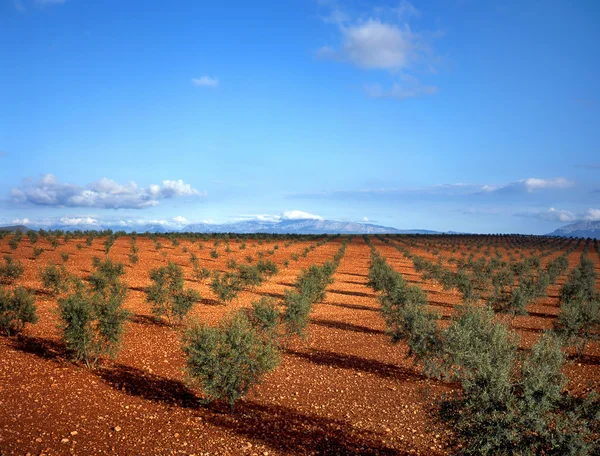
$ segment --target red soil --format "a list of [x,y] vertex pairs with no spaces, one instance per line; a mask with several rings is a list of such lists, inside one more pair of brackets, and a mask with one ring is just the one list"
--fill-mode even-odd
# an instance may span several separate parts
[[[244,291],[229,307],[219,305],[207,284],[189,280],[185,284],[198,290],[204,298],[188,317],[213,324],[233,309],[246,306],[263,296],[281,297],[293,284],[301,268],[331,259],[343,242],[338,237],[282,268],[281,263],[295,253],[299,254],[314,241],[305,240],[286,246],[284,241],[248,242],[245,251],[238,244],[230,241],[231,253],[225,253],[225,244],[218,245],[219,259],[210,258],[213,242],[200,242],[204,248],[184,240],[177,248],[162,240],[166,257],[155,251],[151,240],[138,237],[140,263],[127,268],[124,280],[130,288],[125,307],[135,315],[128,324],[122,348],[116,360],[106,360],[94,371],[72,363],[64,352],[57,327],[56,299],[45,293],[38,278],[39,269],[52,261],[60,263],[60,252],[69,252],[68,271],[82,277],[89,275],[93,255],[103,256],[102,239],[95,239],[93,245],[77,251],[74,239],[54,250],[42,239],[37,244],[47,250],[36,260],[31,259],[32,248],[25,237],[13,255],[27,267],[18,284],[36,291],[40,323],[27,326],[20,338],[0,338],[0,454],[267,454],[447,454],[451,431],[436,421],[434,408],[440,396],[451,391],[453,386],[424,378],[408,357],[406,344],[392,345],[386,336],[375,293],[366,285],[370,251],[361,237],[353,237],[329,288],[326,301],[314,306],[307,340],[294,340],[283,353],[281,365],[237,405],[233,415],[222,404],[200,405],[201,393],[188,387],[183,372],[184,360],[180,346],[182,327],[162,326],[152,319],[143,289],[149,285],[148,271],[171,259],[184,267],[187,277],[191,277],[188,247],[209,270],[225,270],[229,257],[243,264],[247,254],[257,259],[259,250],[280,265],[280,272],[255,291]],[[426,291],[431,305],[448,315],[461,298],[456,292],[444,292],[438,284],[422,280],[407,259],[393,247],[373,238],[372,242],[393,267]],[[516,317],[514,324],[526,347],[533,343],[541,330],[550,326],[557,311],[557,286],[550,290],[551,297],[531,306],[532,316]],[[581,362],[567,366],[571,389],[578,392],[598,387],[600,376],[600,345],[591,344]],[[129,238],[123,237],[116,242],[109,256],[128,265]],[[11,253],[6,239],[0,241],[0,253]],[[580,250],[570,256],[571,266],[578,262]],[[273,255],[266,253],[276,244],[280,245]],[[596,252],[589,252],[598,266]]]

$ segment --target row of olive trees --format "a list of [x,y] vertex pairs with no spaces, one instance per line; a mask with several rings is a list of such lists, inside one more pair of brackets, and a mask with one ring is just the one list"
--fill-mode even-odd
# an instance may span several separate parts
[[[399,273],[395,272],[377,252],[373,250],[368,283],[380,293],[381,310],[393,342],[405,340],[409,347],[409,354],[423,369],[424,375],[461,383],[461,393],[443,402],[440,411],[442,419],[452,423],[463,452],[473,454],[593,454],[598,451],[600,401],[593,395],[578,400],[563,391],[567,381],[562,373],[565,360],[563,349],[564,338],[553,332],[545,333],[529,352],[520,352],[518,336],[505,325],[497,322],[490,306],[481,307],[467,306],[459,308],[447,326],[438,325],[440,316],[426,307],[427,299],[418,287],[408,286]],[[583,271],[578,277],[587,275]],[[580,290],[578,296],[586,293]]]
[[264,376],[279,364],[281,342],[295,335],[304,336],[313,303],[321,301],[325,298],[326,288],[332,281],[332,277],[345,251],[349,238],[342,245],[333,259],[320,266],[313,265],[301,272],[295,285],[295,290],[286,292],[282,301],[277,304],[272,300],[265,298],[253,303],[251,309],[242,309],[223,319],[217,328],[201,324],[194,324],[185,331],[183,350],[187,358],[186,369],[191,381],[202,390],[206,401],[225,400],[232,410],[239,399],[248,393],[251,387],[260,382]]

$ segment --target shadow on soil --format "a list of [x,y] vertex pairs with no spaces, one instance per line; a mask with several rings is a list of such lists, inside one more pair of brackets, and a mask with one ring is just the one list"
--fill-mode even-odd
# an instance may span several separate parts
[[150,401],[179,406],[185,408],[196,408],[200,406],[201,402],[191,390],[181,381],[165,378],[142,370],[137,368],[121,364],[117,364],[110,367],[104,367],[95,371],[94,372],[111,387],[124,393],[129,395],[143,398]]
[[362,333],[369,334],[383,334],[384,332],[380,330],[374,329],[367,327],[339,321],[332,320],[316,319],[312,319],[310,323],[320,326],[328,328],[337,329]]
[[284,297],[285,296],[281,293],[270,292],[262,291],[255,291],[255,293],[261,296],[274,298],[277,299],[283,299]]
[[400,367],[393,364],[381,362],[376,360],[363,358],[356,356],[315,349],[308,351],[297,351],[289,349],[284,352],[290,355],[305,359],[315,364],[339,368],[365,372],[377,375],[383,378],[391,378],[397,380],[417,380],[424,379],[425,377],[411,370]]
[[258,440],[267,445],[280,451],[300,454],[310,450],[318,454],[340,455],[361,454],[396,455],[405,453],[388,447],[376,433],[354,429],[348,422],[328,418],[302,414],[290,408],[277,405],[265,405],[243,400],[238,403],[233,414],[227,413],[225,404],[215,403],[208,407],[204,408],[201,401],[183,382],[165,378],[126,365],[116,365],[110,368],[96,370],[97,375],[111,387],[124,393],[151,401],[184,408],[198,409],[208,423],[231,431],[236,434],[252,440]]
[[129,320],[134,323],[145,325],[152,325],[162,327],[170,327],[170,325],[164,320],[158,317],[153,316],[151,315],[135,314],[130,316]]
[[407,454],[407,452],[390,448],[384,443],[381,435],[372,432],[356,429],[347,422],[330,418],[304,414],[290,408],[272,404],[264,405],[249,401],[243,401],[238,404],[235,415],[221,414],[212,416],[209,420],[214,425],[231,430],[237,434],[253,440],[259,440],[270,447],[283,453],[294,454],[310,454],[337,455],[366,454],[391,455]]
[[57,341],[30,336],[18,335],[11,343],[12,348],[27,353],[33,354],[43,359],[61,362],[68,358],[68,354],[63,344]]
[[323,304],[332,306],[345,308],[355,310],[360,310],[377,312],[378,310],[377,308],[361,305],[356,304],[352,304],[333,302],[327,302]]
[[339,294],[350,296],[354,296],[372,298],[376,297],[377,296],[373,293],[369,293],[350,291],[341,290],[333,289],[328,289],[327,291],[328,293]]
[[365,286],[368,284],[366,282],[362,282],[350,280],[346,280],[342,281],[338,281],[341,283],[351,284]]

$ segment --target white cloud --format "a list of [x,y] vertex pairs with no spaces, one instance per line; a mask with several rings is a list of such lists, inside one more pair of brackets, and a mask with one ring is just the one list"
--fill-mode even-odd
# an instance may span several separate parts
[[60,223],[64,225],[97,225],[99,220],[89,217],[73,217],[65,216],[60,219]]
[[350,26],[341,27],[342,43],[341,47],[337,52],[329,47],[327,52],[334,52],[329,56],[325,56],[347,61],[359,67],[367,69],[380,69],[391,70],[406,69],[415,57],[416,45],[416,38],[407,26],[403,28],[397,25],[386,24],[376,19],[370,19],[365,22]]
[[316,50],[316,56],[321,59],[345,62],[364,70],[385,70],[395,79],[390,89],[385,89],[378,83],[364,85],[365,94],[372,98],[390,98],[399,100],[437,93],[438,87],[421,83],[415,75],[422,68],[426,68],[429,73],[433,71],[433,54],[423,34],[413,31],[408,22],[409,18],[419,16],[419,11],[410,3],[404,0],[397,8],[382,7],[374,8],[365,15],[351,15],[334,6],[329,14],[323,20],[336,26],[339,33],[339,42],[337,46],[325,45]]
[[199,78],[193,78],[192,81],[193,85],[200,87],[215,88],[219,86],[219,79],[208,76],[207,77],[206,75]]
[[368,222],[370,221],[368,217],[367,218],[366,216],[362,218],[363,223],[364,222]]
[[565,222],[565,223],[569,222],[573,222],[577,220],[577,216],[573,213],[569,211],[565,210],[558,210],[554,208],[549,208],[548,210],[539,214],[540,218],[550,221]]
[[577,213],[562,209],[557,209],[552,207],[543,211],[534,211],[515,213],[515,215],[525,216],[529,216],[548,221],[566,223],[571,223],[581,221],[600,221],[600,209],[590,208],[584,213]]
[[293,210],[291,211],[287,211],[282,214],[282,218],[285,220],[297,220],[306,219],[319,220],[323,220],[323,217],[315,214],[310,213],[297,210]]
[[600,221],[600,209],[589,208],[584,218],[584,220],[591,221]]
[[172,219],[175,224],[181,225],[185,225],[189,223],[187,219],[185,217],[181,216],[177,216]]
[[30,224],[31,222],[28,218],[24,218],[22,219],[16,219],[12,220],[12,223],[18,225],[23,225]]
[[150,185],[147,189],[141,188],[134,182],[126,184],[120,184],[110,179],[104,178],[96,182],[91,183],[84,187],[72,184],[60,183],[55,176],[48,174],[43,176],[36,182],[29,179],[20,187],[15,187],[10,191],[12,202],[46,206],[73,207],[89,207],[118,209],[123,208],[140,209],[159,205],[159,200],[185,196],[196,196],[204,194],[180,180],[165,180],[159,185]]
[[549,179],[529,178],[521,181],[525,187],[529,192],[540,189],[562,189],[571,187],[575,185],[574,182],[569,180],[561,177],[554,179]]

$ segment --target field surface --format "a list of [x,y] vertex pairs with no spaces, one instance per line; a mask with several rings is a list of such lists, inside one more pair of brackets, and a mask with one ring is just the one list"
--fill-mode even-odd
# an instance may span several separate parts
[[[386,333],[376,293],[367,285],[371,249],[362,236],[352,237],[323,302],[314,304],[306,339],[292,339],[282,351],[281,364],[240,402],[232,415],[225,404],[203,405],[201,392],[188,385],[183,369],[185,361],[181,348],[182,330],[193,319],[213,325],[236,308],[245,307],[264,296],[279,300],[293,285],[301,270],[312,264],[321,265],[336,254],[345,238],[335,237],[317,247],[317,238],[232,240],[214,247],[214,239],[183,240],[176,246],[164,237],[160,251],[149,237],[138,236],[139,263],[129,264],[130,237],[120,236],[107,256],[126,265],[124,280],[129,290],[124,305],[131,313],[120,352],[115,359],[105,359],[93,370],[71,361],[62,344],[58,325],[57,300],[42,287],[38,271],[52,262],[62,264],[61,252],[70,255],[64,263],[71,274],[87,279],[92,270],[92,257],[104,257],[103,238],[95,238],[90,246],[77,237],[53,247],[43,238],[35,244],[45,251],[34,259],[32,245],[26,235],[15,250],[8,245],[9,235],[0,241],[0,255],[11,255],[23,263],[26,272],[14,283],[35,292],[39,323],[27,326],[19,337],[0,337],[0,455],[81,454],[289,455],[296,454],[448,454],[453,451],[451,431],[435,417],[438,401],[458,386],[425,378],[413,363],[405,343],[392,344]],[[517,260],[543,253],[542,265],[573,247],[568,254],[569,267],[548,290],[548,295],[528,305],[528,315],[505,319],[521,337],[522,348],[529,349],[544,329],[549,329],[559,312],[559,289],[580,259],[586,241],[552,240],[546,245],[537,238],[505,237],[389,237],[369,237],[374,248],[409,282],[420,286],[426,293],[430,307],[450,316],[463,297],[457,290],[445,290],[434,280],[426,280],[397,246],[452,270],[456,265],[448,260],[465,254],[487,258],[496,250],[507,262],[510,254]],[[149,271],[172,260],[184,268],[187,286],[196,289],[202,296],[182,325],[168,325],[152,316],[145,290],[150,284]],[[202,266],[212,271],[226,271],[231,258],[240,264],[259,259],[259,252],[279,265],[279,272],[254,290],[243,290],[231,304],[222,305],[210,290],[209,281],[193,279],[189,252],[195,252]],[[600,385],[600,345],[595,341],[587,346],[584,356],[567,364],[568,389],[578,395]],[[597,252],[590,246],[588,255],[600,273],[600,261]],[[306,247],[316,246],[304,256]],[[219,258],[210,256],[215,248]]]

